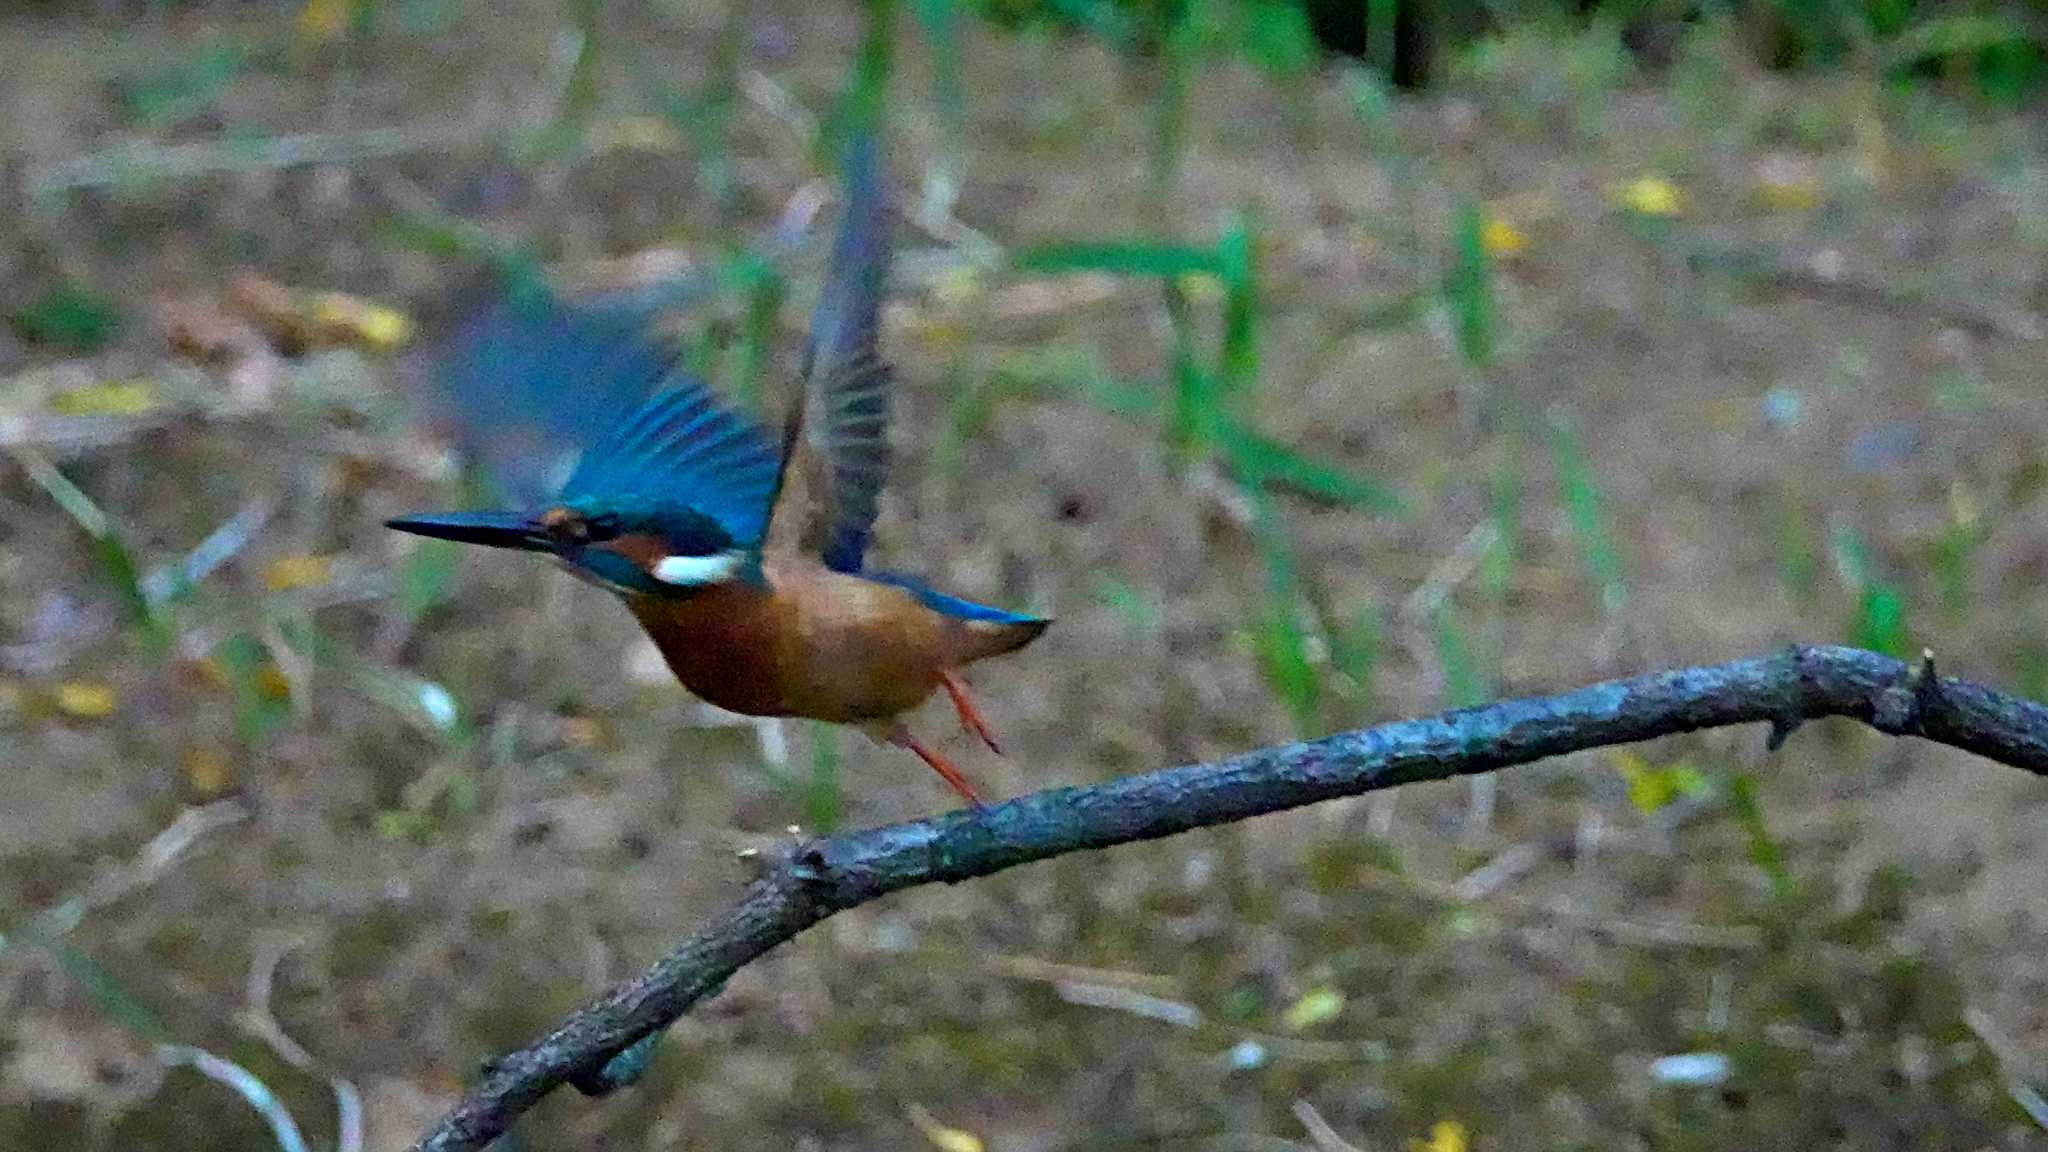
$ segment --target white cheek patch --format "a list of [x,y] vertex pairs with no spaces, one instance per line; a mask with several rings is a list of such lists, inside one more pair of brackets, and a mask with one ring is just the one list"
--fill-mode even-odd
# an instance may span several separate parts
[[676,555],[665,557],[654,564],[650,572],[654,579],[665,584],[682,587],[695,587],[723,582],[734,577],[745,562],[745,554],[737,551],[726,551],[707,556],[692,556]]

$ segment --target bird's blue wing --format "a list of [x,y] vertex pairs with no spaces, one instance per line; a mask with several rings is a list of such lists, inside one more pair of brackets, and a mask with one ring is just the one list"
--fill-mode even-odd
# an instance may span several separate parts
[[910,593],[926,607],[945,616],[972,622],[1012,625],[1029,625],[1046,623],[1046,617],[1016,613],[967,600],[938,591],[918,579],[900,574],[870,571],[861,574],[862,578],[877,583],[900,588]]
[[790,510],[801,545],[837,571],[858,572],[862,566],[890,464],[888,433],[893,376],[879,349],[881,304],[887,292],[891,253],[890,207],[876,138],[861,132],[849,140],[844,167],[845,204],[827,278],[813,316],[802,364],[802,396],[793,411],[787,441],[796,483],[784,488]]
[[777,483],[779,460],[774,446],[758,425],[723,405],[704,382],[684,372],[672,372],[665,388],[616,423],[586,451],[560,493],[565,503],[588,497],[615,503],[641,501],[684,506],[712,519],[734,542],[750,548],[760,543]]
[[667,371],[671,358],[645,336],[640,317],[567,305],[544,293],[515,293],[493,283],[484,287],[481,300],[468,305],[435,351],[433,379],[437,407],[446,417],[463,452],[484,463],[511,503],[532,504],[546,497],[562,480],[562,468],[580,446],[591,443],[645,399]]

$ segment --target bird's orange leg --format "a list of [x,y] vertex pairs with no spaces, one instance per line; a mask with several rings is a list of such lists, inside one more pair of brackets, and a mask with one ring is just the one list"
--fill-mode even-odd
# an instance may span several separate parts
[[953,790],[975,807],[984,807],[985,803],[966,779],[950,761],[918,740],[907,728],[899,724],[887,734],[887,742],[913,752],[944,779]]
[[964,729],[979,737],[991,752],[1002,755],[1002,751],[993,735],[989,726],[969,694],[966,683],[955,672],[949,670],[941,672],[941,682],[947,692],[960,719]]

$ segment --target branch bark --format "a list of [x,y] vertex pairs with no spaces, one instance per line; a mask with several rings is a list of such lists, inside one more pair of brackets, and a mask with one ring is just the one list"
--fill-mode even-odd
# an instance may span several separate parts
[[665,1028],[747,964],[831,915],[893,892],[933,882],[957,882],[1063,854],[1149,839],[1409,783],[1477,774],[1575,751],[1736,724],[1769,722],[1773,749],[1806,719],[1848,717],[1892,735],[1922,737],[2039,775],[2048,775],[2048,705],[2011,697],[1970,681],[1936,676],[1931,653],[1915,667],[1862,649],[1796,646],[1777,655],[1605,682],[1563,694],[1499,702],[1089,786],[1046,790],[980,809],[810,841],[772,862],[739,899],[648,970],[572,1015],[552,1033],[492,1063],[481,1081],[415,1145],[415,1152],[460,1152],[484,1148],[545,1095],[566,1082],[595,1093],[616,1085],[604,1067],[629,1046]]

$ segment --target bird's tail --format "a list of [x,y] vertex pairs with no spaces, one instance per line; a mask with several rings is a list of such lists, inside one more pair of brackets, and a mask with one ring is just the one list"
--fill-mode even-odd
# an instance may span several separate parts
[[1042,635],[1052,622],[1049,618],[1009,617],[1002,619],[955,620],[951,642],[953,665],[959,667],[1021,649]]

